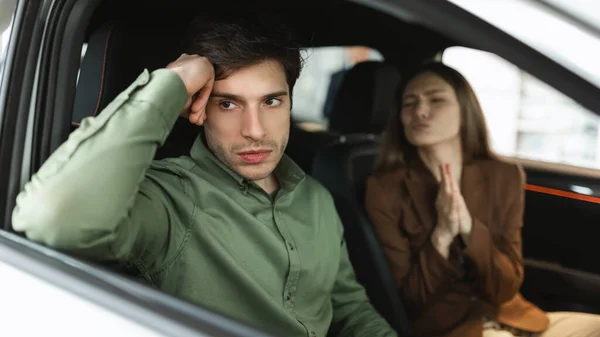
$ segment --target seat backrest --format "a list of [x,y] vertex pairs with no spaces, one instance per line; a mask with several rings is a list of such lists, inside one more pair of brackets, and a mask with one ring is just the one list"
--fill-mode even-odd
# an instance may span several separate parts
[[326,111],[330,111],[329,131],[313,132],[303,130],[292,124],[287,152],[299,165],[307,173],[312,174],[314,156],[318,150],[332,143],[339,141],[341,137],[363,138],[367,139],[377,137],[386,123],[393,98],[393,92],[400,79],[400,75],[396,67],[390,64],[379,61],[369,61],[359,63],[347,70],[339,72],[333,75],[329,91],[336,94],[329,94],[331,101],[326,102]]
[[[163,68],[176,59],[181,54],[180,41],[185,29],[185,20],[179,25],[171,23],[161,25],[152,20],[137,21],[133,20],[113,20],[105,23],[93,32],[88,39],[85,55],[82,60],[76,91],[72,122],[72,127],[76,128],[83,118],[98,115],[118,94],[129,86],[144,69],[153,70]],[[200,129],[180,117],[163,146],[158,149],[155,158],[174,157],[187,154]]]
[[358,281],[364,286],[373,305],[377,310],[401,336],[411,336],[411,326],[405,309],[400,299],[400,294],[397,288],[382,248],[363,206],[366,179],[372,172],[373,167],[380,145],[378,140],[371,139],[357,138],[334,144],[318,151],[314,161],[313,176],[325,186],[332,194],[339,214],[343,224],[350,258],[356,273]]
[[330,123],[330,129],[345,134],[338,141],[318,150],[313,161],[312,175],[326,187],[332,194],[343,224],[350,258],[359,281],[365,288],[373,305],[384,318],[403,336],[411,336],[411,327],[384,253],[363,205],[366,180],[372,172],[376,157],[380,148],[380,135],[386,125],[393,108],[394,94],[400,79],[399,71],[392,65],[375,61],[371,61],[358,64],[346,74],[338,91]]
[[394,99],[394,93],[400,80],[400,74],[397,68],[392,64],[379,61],[365,61],[357,64],[345,73],[337,90],[331,111],[331,116],[329,122],[329,130],[342,135],[355,134],[380,134],[387,122]]

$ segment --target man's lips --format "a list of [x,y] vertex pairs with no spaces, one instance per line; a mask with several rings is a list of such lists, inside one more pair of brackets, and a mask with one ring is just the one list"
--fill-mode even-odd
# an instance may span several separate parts
[[265,160],[271,154],[272,150],[268,150],[264,149],[266,150],[257,150],[245,151],[237,153],[241,160],[246,163],[251,164],[256,164],[261,162]]

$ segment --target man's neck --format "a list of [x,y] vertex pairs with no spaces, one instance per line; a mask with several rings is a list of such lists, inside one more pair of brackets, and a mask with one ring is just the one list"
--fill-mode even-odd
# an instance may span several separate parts
[[275,175],[276,174],[270,174],[269,176],[263,179],[258,180],[254,180],[254,182],[266,192],[270,195],[273,195],[279,188],[279,183]]

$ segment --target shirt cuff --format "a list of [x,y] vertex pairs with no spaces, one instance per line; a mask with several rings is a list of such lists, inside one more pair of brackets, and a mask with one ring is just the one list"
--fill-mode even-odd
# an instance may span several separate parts
[[160,116],[165,124],[165,126],[170,131],[178,117],[182,109],[184,108],[188,98],[187,90],[181,78],[174,71],[167,69],[158,69],[149,74],[146,69],[138,78],[135,83],[142,85],[134,92],[130,96],[130,100],[144,102],[151,104],[160,112]]

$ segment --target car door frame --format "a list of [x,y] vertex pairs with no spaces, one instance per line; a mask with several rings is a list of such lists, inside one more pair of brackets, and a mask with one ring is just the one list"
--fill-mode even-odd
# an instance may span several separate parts
[[[43,1],[19,0],[10,40],[2,90],[7,98],[0,107],[0,138],[1,142],[0,151],[0,201],[3,224],[10,224],[10,219],[16,196],[32,172],[33,154],[43,152],[35,148],[35,143],[52,136],[47,132],[35,138],[35,128],[43,132],[44,125],[55,124],[57,114],[44,114],[48,109],[42,95],[63,85],[65,77],[59,76],[57,63],[63,67],[74,60],[55,53],[48,58],[48,53],[59,48],[64,39],[74,38],[68,34],[78,34],[83,40],[83,32],[74,32],[66,29],[74,16],[64,14],[68,5],[85,19],[85,12],[81,7],[101,0],[47,0]],[[269,337],[270,335],[234,320],[161,292],[141,283],[114,273],[104,267],[80,260],[31,242],[12,232],[0,230],[0,264],[19,270],[52,286],[69,292],[87,301],[128,319],[139,325],[168,336],[212,336],[231,337],[236,336]],[[70,101],[57,99],[49,104],[65,110]],[[7,275],[1,275],[0,285],[8,285]],[[28,294],[28,289],[13,289],[22,292],[24,297]],[[45,153],[49,154],[50,150],[46,146]]]

